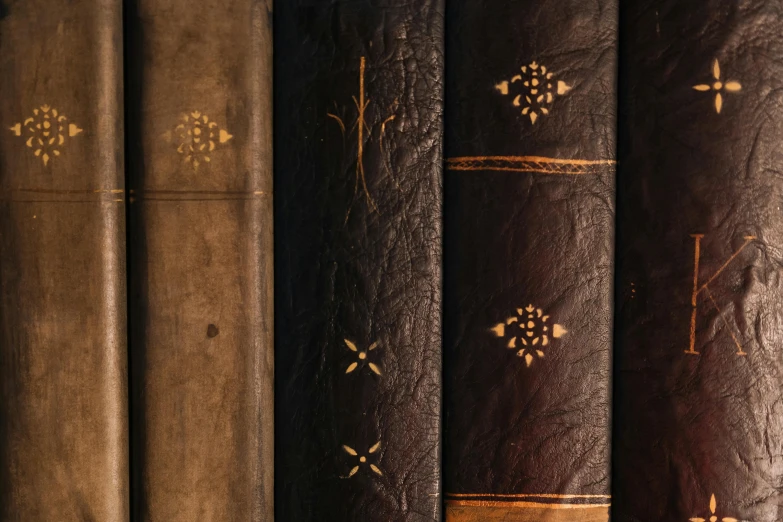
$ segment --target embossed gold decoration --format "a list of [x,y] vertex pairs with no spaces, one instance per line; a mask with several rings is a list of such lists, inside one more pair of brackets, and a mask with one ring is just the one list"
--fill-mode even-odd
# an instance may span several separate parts
[[234,137],[225,130],[220,128],[218,124],[199,111],[181,115],[181,122],[171,131],[167,132],[164,136],[167,140],[175,143],[177,152],[184,156],[184,161],[189,163],[196,169],[203,163],[209,163],[211,159],[210,155],[218,146],[224,144]]
[[721,71],[719,61],[715,58],[713,65],[713,76],[714,82],[710,84],[704,84],[694,85],[692,89],[702,92],[714,91],[715,93],[714,105],[717,113],[721,113],[723,105],[723,97],[722,92],[736,92],[740,91],[742,87],[739,82],[732,80],[727,81],[724,83],[721,79]]
[[731,326],[725,318],[723,311],[718,304],[708,286],[725,271],[747,246],[757,239],[755,236],[744,236],[744,243],[725,261],[721,267],[702,284],[699,277],[701,254],[701,241],[705,234],[692,234],[691,236],[694,240],[694,258],[693,289],[691,301],[692,309],[691,313],[690,340],[689,348],[684,353],[692,355],[701,355],[696,349],[696,325],[699,302],[702,296],[706,296],[712,305],[718,312],[737,349],[737,355],[742,356],[748,355],[743,348],[741,343]]
[[719,520],[723,522],[738,522],[737,518],[730,517],[726,517],[720,518],[716,515],[717,509],[717,503],[716,498],[714,494],[712,494],[710,499],[709,508],[710,514],[709,518],[696,517],[690,518],[690,522],[716,522]]
[[523,308],[518,308],[516,316],[509,317],[506,321],[495,325],[491,330],[496,336],[508,338],[507,348],[517,350],[517,357],[524,357],[527,366],[530,367],[535,358],[545,358],[544,348],[550,344],[550,338],[559,338],[566,334],[567,330],[559,324],[551,324],[548,315],[544,315],[543,310],[532,305]]
[[613,173],[616,164],[616,160],[595,160],[551,158],[536,156],[465,156],[446,159],[446,169],[452,171],[493,171],[537,173],[555,175],[589,175],[605,173]]
[[[369,207],[374,211],[379,211],[376,204],[370,193],[364,163],[364,151],[366,143],[370,141],[373,133],[367,118],[368,107],[370,103],[370,99],[366,97],[365,81],[366,63],[366,57],[360,57],[359,88],[358,98],[352,95],[353,102],[357,110],[357,116],[351,131],[356,130],[357,147],[354,192],[354,197],[357,195],[360,183]],[[393,121],[396,116],[392,114],[383,119],[377,134],[380,148],[382,153],[384,152],[383,139],[386,129],[386,125]],[[346,133],[346,126],[342,117],[328,112],[326,116],[336,121],[344,138]],[[397,103],[396,99],[390,110],[396,109]],[[350,213],[350,206],[346,218],[346,223]],[[387,167],[387,171],[391,176],[391,172]]]
[[[343,444],[344,451],[353,457],[358,457],[359,463],[352,468],[346,478],[350,478],[358,472],[361,466],[366,465],[375,473],[380,476],[384,475],[374,463],[368,463],[368,457],[364,455],[361,455],[355,450],[349,446]],[[367,453],[370,455],[375,454],[380,449],[381,443],[380,441],[368,449]]]
[[514,107],[522,107],[521,114],[528,116],[534,125],[540,114],[546,115],[550,114],[551,106],[556,96],[565,94],[572,88],[564,82],[555,80],[553,72],[534,61],[528,65],[520,67],[521,73],[514,76],[508,81],[503,81],[494,87],[503,95],[514,95],[512,102]]
[[344,339],[345,344],[352,352],[356,353],[358,361],[351,363],[346,370],[346,374],[350,373],[357,369],[360,363],[367,362],[367,366],[371,371],[380,376],[381,374],[380,368],[372,362],[368,361],[369,352],[374,350],[378,346],[377,342],[372,343],[367,349],[367,351],[363,351],[359,350],[355,343],[347,339]]
[[43,105],[33,110],[33,115],[27,118],[21,123],[17,123],[9,128],[16,136],[27,136],[25,143],[27,147],[32,149],[35,156],[41,158],[46,167],[52,157],[60,156],[62,147],[67,144],[70,138],[74,137],[81,133],[82,129],[75,124],[68,122],[68,118],[63,114],[47,105]]

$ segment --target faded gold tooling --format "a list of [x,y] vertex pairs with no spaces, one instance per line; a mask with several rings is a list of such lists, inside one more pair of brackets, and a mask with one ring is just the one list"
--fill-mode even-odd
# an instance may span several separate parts
[[164,139],[175,144],[177,152],[183,156],[184,161],[192,165],[197,170],[200,165],[211,162],[211,154],[217,147],[226,143],[234,137],[199,110],[181,115],[181,122],[172,130],[164,133]]
[[67,117],[57,109],[52,108],[48,105],[43,105],[38,108],[33,109],[33,115],[9,128],[18,137],[26,136],[25,145],[32,150],[35,156],[40,158],[46,167],[51,159],[61,155],[62,148],[74,137],[80,134],[83,130],[75,124],[69,122]]
[[732,328],[725,319],[723,312],[719,306],[709,288],[710,284],[725,271],[727,267],[731,264],[748,245],[757,238],[754,236],[744,236],[744,242],[705,283],[700,284],[699,277],[699,271],[701,259],[701,241],[704,237],[704,234],[694,234],[690,236],[694,239],[694,256],[693,289],[691,303],[692,307],[691,316],[689,349],[685,351],[686,354],[697,355],[701,353],[695,350],[696,336],[696,323],[699,301],[702,295],[706,296],[709,300],[711,304],[718,312],[737,349],[737,355],[742,356],[747,355]]

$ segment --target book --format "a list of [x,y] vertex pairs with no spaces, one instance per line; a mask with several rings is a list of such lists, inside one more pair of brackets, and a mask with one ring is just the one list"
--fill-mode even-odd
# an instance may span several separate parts
[[131,374],[132,486],[134,520],[199,521],[267,521],[273,519],[273,269],[271,108],[271,2],[252,0],[163,1],[138,0],[126,3],[126,23],[129,216],[128,228]]
[[622,4],[619,178],[618,191],[617,308],[614,480],[616,521],[663,520],[774,522],[781,519],[781,444],[783,425],[779,400],[783,364],[780,352],[783,310],[781,246],[783,242],[783,180],[778,172],[782,163],[783,115],[780,100],[783,73],[777,55],[783,44],[780,4],[754,0],[734,5],[708,1],[697,8],[674,2],[644,2],[632,0]]
[[0,2],[0,285],[0,521],[89,520],[116,522],[128,521],[127,377],[124,173],[123,151],[121,3],[117,0],[30,0]]
[[276,520],[354,520],[386,522],[440,520],[441,296],[443,57],[443,2],[439,0],[370,2],[292,0],[278,5],[275,15],[275,161],[276,369]]
[[610,450],[612,319],[618,1],[610,0],[588,3],[572,0],[564,2],[454,2],[447,4],[444,336],[444,493],[446,522],[509,521],[608,521],[610,504]]

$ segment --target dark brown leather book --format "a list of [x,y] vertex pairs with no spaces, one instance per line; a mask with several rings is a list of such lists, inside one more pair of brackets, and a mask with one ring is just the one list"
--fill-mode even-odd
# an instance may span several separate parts
[[443,41],[443,0],[330,1],[292,0],[279,4],[275,16],[275,60],[276,320],[276,521],[402,522],[440,521],[441,293]]
[[71,520],[119,522],[128,521],[127,372],[125,265],[125,222],[123,156],[121,1],[117,0],[7,0],[0,3],[0,275],[0,520],[4,522],[60,521]]
[[135,0],[127,3],[126,21],[128,142],[130,203],[129,227],[132,426],[133,520],[175,522],[271,521],[273,506],[273,382],[272,295],[271,2],[254,0]]
[[447,3],[446,102],[444,389],[444,492],[446,522],[608,521],[610,502],[610,415],[616,106],[617,0],[548,2],[488,1]]
[[695,5],[671,0],[653,2],[630,0],[622,2],[620,170],[618,188],[618,249],[614,481],[616,521],[779,522],[783,517],[783,408],[779,399],[783,382],[783,215],[780,207],[783,200],[783,63],[783,4],[761,0],[728,3],[712,0]]

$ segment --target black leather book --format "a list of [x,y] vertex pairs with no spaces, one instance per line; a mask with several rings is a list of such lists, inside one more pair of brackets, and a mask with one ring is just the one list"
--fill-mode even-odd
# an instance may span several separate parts
[[609,462],[616,103],[617,1],[511,2],[494,0],[479,2],[451,2],[447,6],[445,229],[444,475],[446,522],[508,521],[608,521],[610,502]]
[[441,281],[443,42],[443,2],[439,0],[332,1],[292,0],[278,3],[275,15],[275,156],[276,376],[275,411],[276,520],[282,521],[435,521],[440,519]]
[[761,0],[728,3],[712,0],[697,3],[630,0],[622,2],[620,171],[618,189],[617,355],[614,460],[615,520],[621,522],[674,521],[730,521],[779,522],[783,516],[783,408],[780,401],[783,365],[783,212],[783,148],[783,4]]

